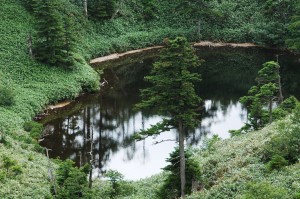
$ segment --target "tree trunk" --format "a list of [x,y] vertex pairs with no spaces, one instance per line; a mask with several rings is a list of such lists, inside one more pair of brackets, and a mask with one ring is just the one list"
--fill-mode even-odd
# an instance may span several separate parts
[[30,57],[33,57],[32,44],[32,37],[30,33],[28,40],[28,48]]
[[83,4],[84,12],[85,16],[88,17],[88,13],[87,4],[87,0],[83,0]]
[[184,132],[183,123],[182,121],[179,121],[179,141],[180,159],[180,170],[181,188],[181,197],[184,198],[185,198],[185,186],[186,182],[185,167],[185,161],[184,144],[185,136]]
[[[277,70],[278,76],[278,80],[279,94],[279,103],[282,103],[283,102],[283,98],[282,89],[281,80],[279,68],[278,67],[278,72]],[[276,55],[277,59],[277,63],[279,66],[279,57],[280,56]]]
[[92,181],[93,165],[93,160],[94,162],[93,155],[93,124],[91,128],[90,144],[90,165],[89,180],[89,187],[91,190],[92,186]]
[[279,94],[279,103],[282,103],[283,101],[282,87],[281,83],[281,79],[280,74],[278,80]]
[[272,104],[273,106],[272,101],[273,103],[272,98],[270,98],[269,105],[269,123],[273,122],[272,121],[272,109],[273,107],[272,108]]

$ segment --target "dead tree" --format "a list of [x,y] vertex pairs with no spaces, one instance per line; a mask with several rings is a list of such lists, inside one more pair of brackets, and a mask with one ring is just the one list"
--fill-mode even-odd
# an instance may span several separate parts
[[56,184],[55,175],[53,173],[53,169],[51,165],[51,162],[49,156],[49,151],[53,149],[44,148],[46,149],[46,153],[48,160],[48,170],[50,181],[53,186],[53,188],[55,196],[57,196],[57,191]]

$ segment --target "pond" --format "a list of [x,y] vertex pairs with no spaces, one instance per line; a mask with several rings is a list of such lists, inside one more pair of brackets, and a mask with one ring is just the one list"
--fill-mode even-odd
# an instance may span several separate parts
[[[150,71],[152,64],[157,58],[159,51],[148,54],[140,54],[120,60],[108,62],[102,65],[104,69],[103,77],[106,82],[100,93],[82,96],[78,98],[67,107],[53,111],[40,121],[45,125],[44,138],[41,145],[50,149],[49,154],[51,158],[72,159],[79,166],[90,161],[89,153],[92,149],[94,159],[93,164],[93,177],[100,177],[109,169],[117,170],[123,174],[127,180],[134,180],[147,177],[160,172],[166,164],[165,160],[178,144],[178,138],[175,131],[166,132],[158,136],[148,138],[143,141],[135,141],[131,139],[132,135],[142,129],[147,128],[161,120],[162,116],[157,115],[150,111],[136,111],[132,108],[139,100],[139,89],[148,86],[142,79]],[[255,48],[231,48],[227,47],[215,48],[202,47],[197,49],[198,56],[206,61],[195,71],[202,74],[202,81],[196,85],[197,92],[204,102],[204,108],[201,121],[195,130],[187,133],[186,146],[199,147],[203,141],[215,134],[224,139],[230,137],[229,130],[239,129],[246,121],[246,111],[238,101],[239,97],[247,94],[247,90],[255,83],[254,79],[262,64],[267,61],[278,59],[281,66],[281,73],[284,96],[295,95],[298,99],[300,95],[299,77],[300,73],[300,63],[299,56],[280,51]]]

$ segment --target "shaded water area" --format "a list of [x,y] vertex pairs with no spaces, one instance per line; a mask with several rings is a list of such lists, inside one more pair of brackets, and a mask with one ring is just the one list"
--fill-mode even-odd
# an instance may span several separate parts
[[[143,78],[150,71],[152,64],[158,56],[159,52],[136,55],[125,59],[109,62],[101,65],[104,70],[103,78],[107,81],[100,93],[79,97],[69,106],[52,112],[40,122],[45,125],[44,140],[40,145],[52,149],[49,153],[51,158],[59,157],[63,159],[69,158],[75,161],[78,166],[90,161],[89,153],[92,149],[94,158],[93,165],[93,177],[101,176],[107,169],[119,170],[127,179],[139,179],[158,173],[166,164],[165,160],[177,145],[177,136],[176,131],[167,132],[155,137],[147,138],[146,140],[137,142],[131,139],[132,135],[141,129],[145,129],[151,125],[161,120],[162,116],[154,114],[151,110],[142,112],[134,110],[133,106],[139,101],[139,89],[147,86]],[[194,71],[202,74],[202,81],[196,85],[196,90],[203,100],[204,104],[201,121],[196,129],[187,133],[186,146],[199,147],[204,139],[216,134],[224,139],[230,137],[228,130],[239,129],[246,120],[246,111],[238,101],[239,97],[247,94],[247,90],[253,85],[256,74],[264,62],[278,59],[281,66],[282,83],[285,97],[292,94],[299,99],[300,95],[300,57],[289,53],[256,48],[211,48],[203,47],[197,49],[197,55],[206,61]],[[153,144],[162,140],[166,141],[159,144]]]

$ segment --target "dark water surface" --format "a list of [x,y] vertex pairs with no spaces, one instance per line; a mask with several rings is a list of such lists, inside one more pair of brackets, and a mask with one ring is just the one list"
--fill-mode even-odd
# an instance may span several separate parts
[[[79,165],[89,161],[88,153],[91,149],[91,140],[93,140],[92,146],[94,157],[94,177],[101,176],[106,170],[111,169],[117,170],[123,174],[126,179],[137,179],[146,177],[160,172],[160,169],[166,165],[165,160],[177,145],[177,136],[175,131],[167,132],[156,137],[152,137],[142,141],[136,142],[130,139],[133,134],[141,129],[145,129],[161,120],[162,116],[155,115],[151,111],[134,111],[133,107],[139,100],[139,89],[147,86],[143,81],[143,77],[148,73],[155,58],[160,53],[156,52],[151,54],[137,55],[126,59],[103,64],[104,70],[103,78],[108,82],[99,94],[85,95],[75,100],[70,106],[53,112],[41,121],[46,127],[44,140],[41,145],[51,149],[50,154],[51,158],[59,157],[63,159],[71,158]],[[203,100],[205,109],[202,114],[202,120],[194,131],[187,133],[186,146],[199,146],[205,137],[212,137],[215,133],[224,139],[230,137],[228,130],[239,129],[246,120],[246,111],[238,101],[239,97],[247,94],[247,90],[254,84],[254,79],[263,62],[279,59],[281,67],[281,73],[283,89],[286,97],[291,94],[300,97],[300,58],[294,55],[279,51],[254,48],[198,48],[197,53],[205,62],[195,71],[202,74],[203,81],[196,86],[196,90]],[[159,144],[152,144],[163,140],[168,140]]]

